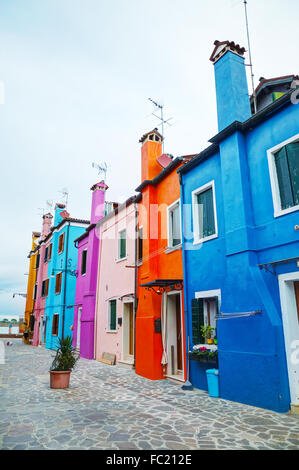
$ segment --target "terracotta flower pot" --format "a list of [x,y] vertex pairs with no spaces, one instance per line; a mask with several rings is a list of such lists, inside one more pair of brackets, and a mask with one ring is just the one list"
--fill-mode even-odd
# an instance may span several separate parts
[[207,343],[209,344],[213,344],[214,343],[214,339],[207,339]]
[[50,388],[57,389],[64,389],[69,387],[71,370],[67,371],[49,371],[50,373]]

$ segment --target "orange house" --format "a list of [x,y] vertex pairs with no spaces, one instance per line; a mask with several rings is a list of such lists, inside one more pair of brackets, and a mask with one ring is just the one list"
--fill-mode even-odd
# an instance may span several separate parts
[[186,377],[184,300],[183,295],[183,277],[180,193],[179,177],[176,171],[186,161],[190,160],[191,156],[172,159],[168,154],[162,154],[162,135],[155,129],[139,139],[142,145],[141,156],[141,168],[142,184],[135,190],[142,194],[142,199],[139,204],[138,217],[138,259],[137,292],[138,303],[135,326],[135,370],[137,374],[153,380],[168,378],[184,381]]

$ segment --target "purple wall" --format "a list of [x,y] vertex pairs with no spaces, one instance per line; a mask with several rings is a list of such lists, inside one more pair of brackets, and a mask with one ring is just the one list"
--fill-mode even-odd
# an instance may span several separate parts
[[[99,248],[99,243],[98,232],[95,225],[104,215],[105,207],[105,193],[108,188],[103,181],[94,185],[91,189],[93,191],[92,195],[91,224],[83,235],[77,239],[76,243],[78,247],[78,276],[76,286],[76,292],[73,331],[73,345],[78,347],[78,333],[80,336],[80,357],[90,359],[94,359],[94,323],[96,294]],[[87,258],[86,273],[81,275],[82,258],[82,252],[87,249]],[[78,325],[78,315],[81,308],[81,319],[79,327]],[[80,333],[77,329],[80,328]]]

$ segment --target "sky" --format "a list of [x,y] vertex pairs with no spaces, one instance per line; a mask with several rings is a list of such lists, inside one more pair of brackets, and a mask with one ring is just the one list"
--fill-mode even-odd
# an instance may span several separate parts
[[[208,140],[217,133],[216,104],[213,65],[209,60],[215,40],[232,40],[247,48],[243,0],[0,0],[0,166],[1,184],[0,277],[0,315],[23,315],[26,300],[19,296],[12,298],[12,294],[26,292],[26,287],[32,231],[41,231],[42,212],[47,210],[46,201],[62,202],[61,188],[67,187],[69,194],[68,210],[73,217],[89,219],[91,199],[90,187],[100,179],[91,162],[106,162],[108,166],[107,181],[108,186],[107,199],[121,202],[133,194],[140,181],[140,137],[159,123],[152,114],[154,107],[147,98],[152,98],[163,105],[165,119],[173,118],[165,129],[165,151],[175,156],[198,153],[208,145]],[[250,26],[252,54],[256,86],[261,75],[266,78],[299,73],[299,58],[297,49],[299,0],[248,0],[248,13]]]

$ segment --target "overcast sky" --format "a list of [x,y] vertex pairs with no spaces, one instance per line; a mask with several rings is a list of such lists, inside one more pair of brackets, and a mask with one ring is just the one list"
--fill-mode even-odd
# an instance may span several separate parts
[[[107,199],[121,201],[133,194],[140,181],[140,136],[157,125],[148,97],[160,101],[164,106],[166,118],[173,117],[173,126],[166,129],[165,151],[175,156],[196,153],[206,147],[208,139],[217,133],[213,66],[209,60],[214,40],[234,40],[247,48],[243,0],[0,0],[0,150],[1,154],[0,315],[23,314],[26,300],[21,297],[12,298],[13,292],[26,292],[28,265],[27,255],[31,244],[31,232],[41,230],[41,208],[46,208],[46,200],[61,201],[60,189],[67,187],[69,191],[69,211],[73,217],[89,218],[91,195],[90,186],[98,180],[96,171],[90,166],[92,162],[106,161],[109,167],[107,182],[109,186]],[[252,47],[256,84],[262,75],[267,78],[299,72],[298,37],[299,0],[248,0]]]

